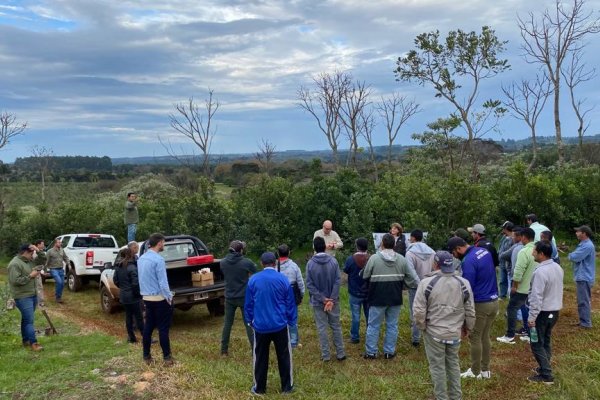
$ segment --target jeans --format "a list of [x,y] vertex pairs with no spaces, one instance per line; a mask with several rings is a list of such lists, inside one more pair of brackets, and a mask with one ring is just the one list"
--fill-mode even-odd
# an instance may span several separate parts
[[[296,323],[297,324],[288,326],[288,329],[290,337],[290,343],[292,347],[296,348],[299,342],[298,324]],[[296,312],[298,307],[299,306],[296,306]]]
[[351,340],[356,342],[360,340],[359,330],[360,328],[360,313],[362,308],[365,317],[365,321],[368,322],[369,314],[369,307],[366,298],[362,298],[353,296],[354,295],[349,294],[349,302],[352,319],[350,332]]
[[509,293],[508,294],[509,283],[509,279],[506,267],[501,265],[499,269],[500,276],[499,279],[499,296],[502,298],[506,298]]
[[28,297],[19,299],[15,299],[15,305],[19,310],[21,314],[21,331],[22,339],[23,343],[29,342],[29,344],[33,344],[37,342],[35,334],[34,321],[34,314],[37,304],[37,297],[36,295]]
[[558,319],[559,315],[559,311],[541,311],[536,319],[536,328],[538,335],[538,343],[531,342],[530,344],[532,352],[539,366],[539,374],[546,378],[552,378],[551,359],[551,336],[552,330]]
[[137,224],[128,224],[127,227],[127,240],[128,242],[135,241],[135,239],[137,228]]
[[420,342],[420,338],[421,334],[419,329],[418,329],[414,320],[413,313],[413,304],[416,294],[417,289],[408,289],[409,301],[409,313],[411,324],[411,335],[412,343],[418,344]]
[[576,281],[577,294],[578,312],[580,325],[586,327],[592,327],[591,312],[591,284],[586,281]]
[[64,269],[62,268],[51,268],[50,270],[50,274],[51,274],[55,282],[55,298],[57,299],[61,299],[64,287],[65,280],[64,275]]
[[144,328],[144,323],[142,313],[141,305],[140,301],[136,301],[138,302],[127,304],[123,304],[125,311],[125,319],[127,332],[129,341],[136,342],[137,340],[135,335],[134,322],[137,327],[139,331],[143,334]]
[[435,341],[427,332],[424,336],[425,349],[429,365],[429,369],[433,383],[435,400],[460,400],[462,397],[460,376],[459,353],[460,343],[454,344],[446,344]]
[[221,341],[221,353],[227,353],[230,339],[231,330],[233,325],[236,309],[239,308],[242,315],[243,322],[250,345],[253,349],[254,337],[253,330],[245,319],[244,313],[243,311],[245,299],[243,298],[225,298],[224,322]]
[[490,359],[490,350],[491,346],[490,339],[490,329],[498,312],[498,300],[481,303],[475,303],[476,322],[470,337],[471,369],[474,375],[478,375],[482,371],[489,371]]
[[386,330],[383,345],[383,351],[387,354],[394,354],[398,335],[398,318],[400,313],[401,305],[396,306],[370,306],[369,311],[369,319],[367,327],[365,350],[366,354],[371,355],[377,355],[378,351],[378,344],[380,328],[385,317]]
[[[522,306],[526,304],[528,296],[529,295],[516,292],[516,293],[511,294],[509,302],[507,308],[507,326],[506,337],[514,337],[515,335],[516,324],[517,316],[517,311],[522,308]],[[523,315],[523,321],[524,325],[527,325],[527,320],[525,315]]]
[[336,355],[337,359],[345,357],[345,352],[340,317],[340,308],[339,303],[335,303],[333,309],[328,312],[323,311],[323,306],[312,306],[316,326],[319,338],[321,353],[321,358],[324,360],[330,360],[330,351],[327,327],[329,327],[332,331],[333,341],[336,351]]
[[288,330],[287,327],[282,330],[270,333],[264,333],[254,332],[253,363],[254,389],[256,393],[266,393],[268,370],[270,345],[273,341],[276,353],[281,384],[281,392],[286,393],[292,391],[293,387],[292,353],[288,339]]
[[171,352],[169,335],[169,331],[172,320],[173,312],[173,307],[165,300],[160,301],[144,301],[146,312],[146,322],[144,326],[143,337],[143,355],[144,359],[151,359],[151,344],[152,334],[155,328],[157,328],[159,335],[159,341],[163,354],[163,359],[167,360],[171,358]]

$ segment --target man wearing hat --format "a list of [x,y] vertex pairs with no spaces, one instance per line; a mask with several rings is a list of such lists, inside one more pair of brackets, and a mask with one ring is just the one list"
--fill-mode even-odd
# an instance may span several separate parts
[[261,257],[261,263],[264,269],[261,273],[253,275],[249,280],[245,294],[244,315],[248,325],[254,329],[253,367],[254,383],[250,393],[263,395],[266,391],[270,344],[273,342],[277,356],[281,385],[282,394],[292,393],[293,388],[292,353],[289,341],[289,326],[295,326],[297,322],[297,310],[293,290],[287,277],[276,270],[276,255],[271,252],[264,252]]
[[436,399],[458,399],[462,398],[460,378],[459,351],[461,338],[467,335],[473,328],[475,324],[475,311],[472,291],[469,282],[456,274],[452,255],[445,251],[437,251],[434,257],[433,272],[429,273],[420,283],[414,300],[413,311],[414,319],[418,328],[424,332],[424,343]]
[[487,379],[491,378],[490,365],[490,330],[498,311],[498,288],[495,268],[492,257],[488,250],[468,245],[462,238],[452,237],[447,244],[449,251],[454,257],[462,260],[462,267],[463,277],[469,281],[473,293],[475,312],[475,325],[470,335],[471,359],[471,367],[460,376],[464,378],[483,378]]
[[[235,315],[236,309],[240,308],[244,319],[243,311],[246,289],[250,276],[257,271],[256,266],[252,261],[244,256],[245,243],[239,240],[235,240],[230,243],[229,253],[220,261],[220,267],[224,277],[225,285],[225,308],[224,323],[221,342],[221,355],[227,357],[231,331]],[[253,335],[252,328],[248,325],[247,321],[243,321],[251,349],[253,346]]]
[[492,256],[495,267],[499,266],[499,260],[498,253],[495,247],[492,242],[487,239],[485,232],[485,227],[481,224],[474,224],[473,227],[469,227],[468,230],[472,237],[474,246],[484,248],[488,250]]
[[19,247],[18,255],[11,260],[8,266],[8,279],[11,293],[21,314],[21,327],[22,343],[24,347],[29,347],[34,351],[40,351],[44,348],[37,342],[34,325],[34,314],[37,304],[36,285],[35,281],[41,272],[34,268],[32,262],[35,246],[28,244],[24,244]]
[[593,233],[589,226],[585,225],[575,228],[576,235],[579,243],[576,249],[568,255],[568,259],[573,263],[574,280],[576,281],[579,322],[577,326],[588,329],[592,327],[591,312],[591,288],[595,281],[595,247],[592,241]]

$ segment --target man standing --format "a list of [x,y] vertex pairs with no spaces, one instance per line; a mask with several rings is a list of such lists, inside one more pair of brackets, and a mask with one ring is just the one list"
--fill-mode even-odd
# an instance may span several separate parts
[[127,242],[135,241],[135,237],[137,228],[137,225],[139,221],[139,216],[137,206],[138,198],[135,192],[130,192],[127,194],[127,198],[124,209],[124,222],[127,228]]
[[528,377],[529,381],[551,384],[554,382],[551,366],[551,338],[552,330],[559,317],[559,312],[562,308],[563,288],[563,281],[564,273],[561,267],[552,260],[552,244],[547,241],[540,241],[535,244],[533,254],[539,265],[533,274],[529,299],[530,310],[528,320],[529,328],[535,328],[537,332],[537,340],[531,340],[531,346],[532,352],[539,366],[536,370],[536,375]]
[[45,296],[43,286],[42,274],[47,261],[47,257],[45,251],[45,244],[44,240],[40,239],[34,242],[35,249],[33,256],[33,261],[35,268],[41,273],[35,278],[36,284],[36,290],[38,303],[40,307],[45,307]]
[[51,275],[55,282],[55,299],[57,303],[63,303],[62,296],[64,287],[65,279],[64,277],[65,267],[69,265],[69,259],[62,248],[62,244],[61,240],[57,238],[54,242],[53,248],[50,249],[46,254],[47,257],[46,266],[49,270]]
[[381,249],[378,253],[370,257],[362,273],[362,278],[369,281],[368,293],[369,315],[367,329],[364,359],[377,359],[378,349],[378,340],[381,326],[385,318],[386,327],[383,347],[384,359],[394,359],[398,332],[398,318],[402,303],[402,289],[405,282],[410,289],[418,287],[419,279],[414,269],[410,267],[404,257],[393,250],[395,242],[394,237],[390,234],[385,234],[382,238]]
[[359,274],[365,266],[370,256],[367,252],[368,248],[368,240],[362,237],[355,240],[356,251],[353,255],[349,256],[345,262],[344,271],[348,276],[348,282],[349,302],[352,319],[350,333],[350,339],[351,343],[356,344],[360,342],[360,337],[359,333],[360,327],[360,313],[362,308],[365,318],[365,323],[369,319],[369,306],[367,301],[368,289],[368,283]]
[[[407,249],[406,258],[409,264],[413,266],[420,281],[433,270],[435,251],[423,242],[423,232],[417,229],[410,232],[410,243]],[[413,316],[413,304],[417,289],[411,289],[408,290],[409,298],[409,313],[411,324],[412,345],[418,348],[420,341],[420,331],[415,322]]]
[[500,274],[499,291],[499,295],[501,299],[506,299],[508,295],[508,274],[511,267],[510,262],[510,258],[500,259],[500,255],[507,251],[513,244],[513,237],[512,232],[514,227],[513,223],[509,221],[505,221],[502,226],[502,233],[503,235],[501,239],[498,251],[500,268],[499,267]]
[[507,308],[507,327],[506,334],[501,337],[497,337],[497,341],[503,343],[514,344],[515,330],[518,309],[522,309],[524,325],[528,318],[527,312],[523,312],[522,306],[526,304],[530,287],[531,277],[538,264],[533,257],[534,244],[533,240],[536,233],[530,228],[523,228],[521,241],[524,247],[519,251],[513,273],[510,299]]
[[469,227],[468,230],[471,234],[473,241],[474,246],[484,248],[488,250],[492,256],[495,267],[499,266],[499,262],[498,253],[495,247],[492,242],[487,239],[485,232],[485,227],[481,224],[476,224],[472,227]]
[[577,287],[577,296],[579,320],[577,326],[588,329],[592,327],[591,312],[591,288],[595,281],[595,247],[592,241],[593,233],[589,226],[585,225],[575,228],[576,235],[579,242],[576,249],[568,255],[568,259],[573,262],[573,272]]
[[495,266],[491,255],[488,250],[468,245],[462,238],[452,237],[447,244],[449,251],[454,257],[462,260],[463,277],[469,281],[474,296],[476,320],[474,328],[470,336],[471,367],[465,372],[461,374],[461,378],[468,378],[487,379],[491,378],[490,363],[490,329],[498,311],[498,290]]
[[[286,276],[293,290],[295,299],[296,309],[303,299],[305,292],[305,286],[301,271],[297,264],[290,258],[290,251],[289,246],[283,244],[278,247],[277,253],[279,257],[278,262],[278,269],[282,274]],[[290,341],[292,348],[302,347],[299,341],[298,324],[293,325],[289,325]]]
[[321,360],[326,362],[330,361],[330,350],[327,329],[328,325],[332,332],[337,361],[346,360],[340,318],[339,294],[341,275],[337,261],[334,257],[326,253],[326,243],[323,237],[318,236],[313,239],[314,256],[308,261],[306,269],[306,283],[310,296],[310,300],[319,337],[321,352]]
[[254,337],[252,330],[244,316],[244,305],[246,290],[250,276],[257,272],[256,265],[249,259],[243,256],[246,245],[243,241],[235,240],[230,243],[229,252],[220,262],[220,267],[224,277],[225,285],[225,303],[224,322],[221,341],[221,356],[227,356],[230,337],[236,311],[239,308],[241,312],[250,346],[252,349]]
[[164,366],[170,366],[174,364],[171,352],[169,332],[173,314],[173,294],[168,285],[165,260],[159,253],[164,250],[165,237],[159,233],[153,233],[148,240],[148,250],[138,259],[138,271],[140,290],[144,303],[146,312],[146,319],[143,334],[143,359],[149,365],[152,361],[151,352],[152,334],[155,328],[158,329],[160,345],[163,353]]
[[22,343],[24,347],[29,347],[34,351],[40,351],[44,348],[37,342],[34,325],[34,314],[37,304],[37,300],[35,282],[36,278],[40,275],[40,271],[35,269],[32,262],[35,246],[28,244],[22,244],[19,249],[18,255],[11,260],[8,266],[8,280],[11,293],[17,307],[21,314],[21,327]]
[[337,233],[332,230],[332,223],[329,219],[323,222],[322,229],[315,231],[313,239],[320,237],[324,239],[326,244],[326,253],[334,257],[337,249],[341,249],[343,247],[343,243],[341,239]]
[[270,345],[272,341],[277,355],[282,394],[287,394],[293,391],[292,353],[288,337],[288,326],[295,326],[297,322],[297,311],[293,291],[288,280],[284,275],[277,272],[275,255],[271,252],[262,253],[261,260],[264,270],[250,278],[245,295],[244,313],[245,319],[254,330],[253,367],[254,383],[251,389],[251,394],[264,394],[266,390]]
[[434,271],[420,283],[415,297],[413,313],[417,327],[424,332],[425,348],[429,364],[430,373],[433,381],[435,398],[439,400],[462,398],[460,377],[459,352],[461,337],[468,335],[475,325],[475,311],[473,303],[473,295],[468,281],[456,275],[452,254],[445,251],[439,251],[435,254]]

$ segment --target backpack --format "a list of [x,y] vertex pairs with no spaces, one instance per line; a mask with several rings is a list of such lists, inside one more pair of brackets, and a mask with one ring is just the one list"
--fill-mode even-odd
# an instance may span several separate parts
[[[438,275],[432,279],[425,290],[425,296],[427,303],[429,299],[429,297],[433,288],[437,283],[443,275]],[[466,286],[463,281],[456,276],[452,277],[459,282],[463,295],[463,303],[469,300],[469,292]]]

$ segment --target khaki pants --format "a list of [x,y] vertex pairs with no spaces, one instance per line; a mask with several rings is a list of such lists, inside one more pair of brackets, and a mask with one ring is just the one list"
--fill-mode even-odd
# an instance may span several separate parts
[[454,344],[446,344],[435,341],[430,334],[426,332],[424,336],[425,349],[429,365],[429,369],[434,387],[435,400],[460,400],[462,397],[460,376],[459,353],[460,343]]
[[38,303],[44,302],[45,300],[44,292],[43,283],[41,275],[38,275],[35,279],[35,284],[37,297],[38,299]]
[[474,328],[470,335],[471,367],[472,374],[478,375],[482,371],[490,371],[490,329],[494,320],[498,313],[498,300],[489,302],[481,303],[475,303],[476,320]]

